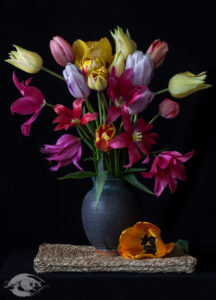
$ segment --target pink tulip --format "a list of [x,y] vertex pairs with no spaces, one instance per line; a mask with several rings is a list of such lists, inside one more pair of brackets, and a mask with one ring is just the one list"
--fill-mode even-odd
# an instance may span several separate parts
[[50,40],[50,49],[53,56],[56,62],[60,65],[64,67],[65,67],[67,63],[71,63],[74,62],[75,58],[75,54],[73,49],[71,45],[61,37],[60,36],[56,36],[52,38],[54,39],[52,40]]
[[60,167],[68,165],[72,162],[79,170],[83,171],[79,164],[79,161],[81,157],[82,151],[80,140],[80,139],[72,135],[68,134],[63,134],[57,141],[55,145],[44,145],[44,148],[40,148],[40,151],[45,154],[49,154],[50,156],[46,159],[49,161],[57,161],[57,165],[54,166],[49,169],[52,171],[57,171]]
[[150,178],[155,177],[155,181],[154,192],[156,196],[160,196],[163,191],[169,183],[169,188],[172,194],[176,190],[177,186],[177,179],[184,181],[186,180],[186,169],[182,163],[183,163],[190,159],[194,155],[194,151],[189,152],[184,155],[176,151],[162,151],[154,160],[150,172],[140,172],[144,178]]
[[180,107],[178,103],[172,100],[168,99],[165,99],[160,103],[159,108],[159,112],[162,117],[168,119],[172,119],[176,117],[179,113],[180,111]]
[[107,118],[106,123],[107,124],[113,123],[115,120],[121,116],[123,107],[125,105],[131,115],[137,114],[143,111],[146,107],[153,99],[154,95],[146,86],[142,85],[133,85],[134,72],[132,68],[125,70],[119,78],[116,70],[113,66],[109,79],[107,93],[113,102],[113,106],[110,106]]
[[31,124],[33,123],[39,114],[46,102],[43,95],[39,89],[35,87],[29,85],[31,78],[25,81],[19,82],[14,71],[13,76],[13,81],[15,85],[20,92],[23,96],[14,102],[13,102],[11,106],[11,110],[12,114],[17,113],[21,115],[26,115],[33,114],[33,116],[28,120],[24,123],[23,123],[21,127],[21,132],[25,135],[29,137]]
[[115,149],[124,148],[128,148],[129,158],[129,164],[124,166],[126,168],[130,167],[135,163],[141,158],[140,152],[146,155],[147,157],[142,163],[146,163],[148,160],[148,156],[150,152],[152,144],[156,143],[155,139],[158,137],[157,133],[149,132],[152,128],[152,125],[145,122],[143,118],[140,118],[137,122],[135,128],[133,128],[130,118],[129,113],[124,105],[123,118],[123,123],[125,131],[116,137],[111,140],[108,147]]
[[58,123],[58,124],[55,129],[55,131],[63,129],[67,130],[71,127],[75,127],[80,124],[81,125],[86,125],[87,123],[96,119],[98,115],[98,113],[92,113],[88,112],[82,116],[82,103],[86,100],[81,98],[73,101],[73,111],[69,108],[62,105],[58,104],[54,106],[54,110],[58,115],[53,121],[53,123]]
[[169,49],[167,43],[163,41],[161,43],[160,39],[157,39],[151,44],[146,53],[150,55],[152,61],[153,61],[155,69],[156,68],[160,67],[163,63],[165,59],[165,57]]

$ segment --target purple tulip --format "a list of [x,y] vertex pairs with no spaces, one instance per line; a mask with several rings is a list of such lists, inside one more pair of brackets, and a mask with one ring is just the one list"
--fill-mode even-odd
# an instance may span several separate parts
[[138,50],[134,52],[135,53],[129,55],[126,62],[126,68],[124,69],[128,69],[132,68],[134,71],[135,75],[133,79],[133,84],[136,85],[143,85],[148,86],[153,76],[153,72],[154,68],[152,61],[149,54],[143,54],[143,52]]
[[57,141],[55,145],[44,145],[44,148],[40,148],[40,151],[45,154],[49,154],[50,156],[46,159],[49,161],[57,161],[57,165],[54,166],[49,169],[52,171],[57,171],[60,167],[68,165],[72,163],[81,171],[83,171],[79,164],[79,161],[81,157],[82,151],[80,140],[80,139],[72,135],[68,134],[63,134]]
[[86,78],[82,72],[76,65],[69,63],[68,63],[65,68],[63,72],[63,75],[65,79],[69,90],[73,97],[78,98],[86,98],[89,96],[90,92],[90,90],[87,83],[87,79]]

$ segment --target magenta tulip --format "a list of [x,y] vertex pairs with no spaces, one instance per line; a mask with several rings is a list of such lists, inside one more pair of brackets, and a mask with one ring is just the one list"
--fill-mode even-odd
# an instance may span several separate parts
[[152,144],[156,143],[155,139],[158,137],[157,133],[149,132],[152,128],[152,125],[145,122],[143,118],[140,118],[137,122],[134,129],[130,119],[129,112],[124,105],[123,116],[122,114],[125,132],[123,132],[118,136],[112,139],[109,144],[109,147],[115,149],[124,148],[128,148],[129,160],[129,164],[124,166],[126,168],[130,167],[135,163],[141,158],[140,152],[146,155],[146,159],[142,162],[145,163],[148,161],[148,157],[151,149]]
[[176,151],[162,151],[154,160],[150,172],[140,172],[144,178],[150,178],[155,177],[154,194],[159,197],[168,184],[172,194],[176,190],[177,186],[177,179],[184,181],[186,180],[186,169],[182,163],[183,163],[190,159],[194,155],[194,151],[189,152],[184,155]]
[[179,104],[175,101],[169,99],[165,99],[160,103],[159,108],[159,112],[162,117],[168,119],[172,119],[176,117],[179,113],[180,112],[180,108]]
[[98,115],[98,113],[92,113],[88,112],[82,116],[82,103],[86,100],[81,98],[73,101],[73,111],[69,108],[62,105],[58,104],[54,106],[54,110],[58,115],[53,121],[53,123],[58,123],[58,124],[55,129],[55,131],[63,129],[67,130],[71,127],[74,127],[80,124],[82,125],[86,125],[87,123],[96,119]]
[[71,45],[61,37],[60,36],[56,36],[51,40],[50,41],[50,49],[53,56],[56,62],[60,65],[64,67],[65,67],[67,63],[73,63],[75,59],[75,54],[73,49]]
[[160,39],[157,39],[151,44],[146,53],[149,54],[153,63],[155,68],[157,68],[161,66],[162,65],[169,50],[168,45],[167,43],[163,41],[161,43]]
[[29,86],[29,84],[31,80],[31,78],[25,81],[19,82],[16,76],[15,71],[13,74],[13,81],[15,85],[20,92],[23,96],[14,102],[13,102],[11,106],[11,110],[12,114],[17,113],[21,115],[28,115],[33,114],[31,118],[24,123],[23,123],[21,127],[21,131],[24,135],[29,136],[30,132],[31,125],[36,119],[46,102],[44,97],[40,90],[37,88],[33,86]]
[[52,171],[57,171],[60,167],[68,165],[72,163],[80,170],[83,171],[79,164],[79,161],[81,157],[82,151],[80,139],[72,135],[68,134],[63,134],[57,141],[55,145],[44,145],[44,148],[40,148],[40,151],[45,154],[49,154],[50,156],[46,159],[49,161],[57,161],[57,165],[54,166],[49,169]]
[[148,90],[147,86],[141,85],[133,85],[134,72],[133,69],[129,69],[125,70],[119,78],[115,67],[113,67],[109,78],[108,85],[107,93],[113,102],[113,106],[110,106],[107,118],[106,123],[107,124],[113,123],[115,120],[121,116],[123,107],[125,105],[131,115],[137,114],[143,111],[146,107],[152,100],[154,96],[154,94]]

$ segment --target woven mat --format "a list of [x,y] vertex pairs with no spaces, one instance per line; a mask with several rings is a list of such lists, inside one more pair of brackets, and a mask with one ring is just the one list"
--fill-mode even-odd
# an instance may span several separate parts
[[40,245],[39,250],[34,260],[34,269],[36,273],[53,272],[126,272],[149,273],[164,272],[162,273],[173,272],[183,272],[190,273],[194,272],[197,261],[193,256],[185,255],[181,248],[176,244],[174,249],[170,255],[164,258],[152,258],[136,260],[124,259],[119,256],[106,256],[97,254],[94,247],[90,246],[78,246],[66,244],[48,244],[47,243]]

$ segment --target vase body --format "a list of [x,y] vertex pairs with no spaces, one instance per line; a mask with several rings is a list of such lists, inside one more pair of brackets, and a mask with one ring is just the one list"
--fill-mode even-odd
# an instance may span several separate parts
[[95,192],[95,183],[93,178],[93,187],[86,195],[83,201],[81,215],[82,213],[82,221],[86,235],[90,243],[97,249],[101,251],[117,251],[120,235],[122,231],[131,226],[132,226],[141,219],[141,211],[140,204],[136,198],[135,194],[128,184],[123,179],[117,178],[108,178],[104,186],[104,188],[98,203],[98,207],[96,211]]

